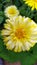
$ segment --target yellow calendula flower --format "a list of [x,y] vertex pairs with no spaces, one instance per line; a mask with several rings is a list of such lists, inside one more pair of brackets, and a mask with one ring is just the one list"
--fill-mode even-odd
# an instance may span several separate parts
[[31,8],[32,6],[32,10],[36,9],[37,11],[37,0],[22,0],[26,2],[25,3],[29,5]]
[[4,23],[4,28],[6,28],[2,30],[2,34],[4,38],[4,42],[6,46],[7,49],[10,50],[14,50],[16,52],[27,51],[31,50],[29,49],[34,46],[37,42],[37,25],[34,21],[27,17],[26,18],[21,16],[18,16],[15,20],[14,22],[8,19],[7,18],[5,25]]
[[5,15],[10,18],[13,17],[17,17],[15,16],[19,15],[19,12],[16,6],[14,5],[10,5],[12,6],[8,6],[5,10]]

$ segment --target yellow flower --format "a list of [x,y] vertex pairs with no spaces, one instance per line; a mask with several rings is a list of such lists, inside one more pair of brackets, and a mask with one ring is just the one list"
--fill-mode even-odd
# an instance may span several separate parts
[[34,46],[37,42],[37,25],[34,21],[27,17],[26,18],[21,16],[18,16],[15,20],[14,22],[8,19],[7,18],[5,25],[4,23],[4,28],[6,29],[2,30],[2,36],[3,34],[5,44],[7,49],[10,50],[14,50],[16,52],[27,51],[31,50],[29,49]]
[[15,16],[19,15],[19,12],[16,6],[14,5],[10,5],[12,6],[8,6],[5,10],[5,15],[10,18],[13,17],[17,17]]
[[37,0],[22,0],[26,2],[25,3],[29,5],[31,8],[32,6],[32,10],[36,9],[37,11]]

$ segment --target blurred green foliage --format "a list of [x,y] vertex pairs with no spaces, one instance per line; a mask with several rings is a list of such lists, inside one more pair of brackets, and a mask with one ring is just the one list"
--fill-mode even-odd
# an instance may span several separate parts
[[4,18],[4,10],[7,6],[12,5],[16,5],[19,11],[22,16],[30,17],[31,18],[37,23],[37,11],[36,10],[32,11],[31,12],[31,8],[22,1],[24,0],[0,0],[0,24],[3,22]]
[[[11,62],[21,61],[21,65],[33,65],[34,63],[37,59],[37,44],[32,48],[31,49],[29,52],[23,52],[17,53],[10,51],[9,51],[5,48],[4,43],[2,39],[1,32],[0,33],[0,57],[2,57],[2,58]],[[7,6],[12,5],[16,5],[19,11],[22,16],[30,17],[32,19],[37,23],[37,11],[36,10],[32,11],[31,10],[31,9],[28,5],[24,4],[23,0],[0,0],[0,32],[3,28],[3,24],[5,23],[5,19],[4,10],[6,7]]]

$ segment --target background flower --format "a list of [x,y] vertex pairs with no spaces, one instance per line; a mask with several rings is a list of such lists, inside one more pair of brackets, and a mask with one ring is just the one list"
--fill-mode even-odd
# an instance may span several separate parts
[[10,18],[13,17],[15,17],[19,15],[19,12],[16,6],[15,5],[11,5],[11,6],[6,7],[5,11],[5,15]]
[[32,10],[36,9],[37,11],[37,0],[22,0],[26,2],[25,3],[29,5],[31,8],[32,6]]

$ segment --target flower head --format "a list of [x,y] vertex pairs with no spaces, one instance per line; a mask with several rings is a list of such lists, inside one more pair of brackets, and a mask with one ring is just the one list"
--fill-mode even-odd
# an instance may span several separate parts
[[26,2],[25,3],[29,5],[31,8],[32,6],[32,10],[36,9],[37,11],[37,0],[22,0]]
[[16,6],[14,5],[10,6],[8,6],[5,10],[5,15],[10,18],[13,17],[17,17],[15,16],[19,15],[19,12]]
[[34,46],[37,41],[37,26],[35,22],[29,18],[27,16],[27,18],[20,16],[18,16],[15,20],[14,22],[8,19],[7,18],[5,25],[4,23],[4,28],[6,29],[2,30],[2,36],[3,34],[5,44],[7,49],[12,50],[14,50],[16,52],[26,51],[30,50],[30,48]]

